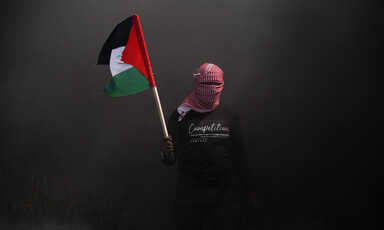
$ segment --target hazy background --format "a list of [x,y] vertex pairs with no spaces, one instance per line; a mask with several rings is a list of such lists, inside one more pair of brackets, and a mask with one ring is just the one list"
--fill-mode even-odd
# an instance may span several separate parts
[[225,87],[221,99],[236,108],[241,115],[246,147],[260,189],[261,209],[257,211],[247,209],[244,191],[238,189],[244,215],[243,229],[380,229],[382,225],[382,198],[379,153],[383,151],[383,105],[382,54],[378,56],[378,42],[382,40],[382,28],[377,25],[379,8],[366,1],[247,0],[227,1],[191,1],[161,0],[123,1],[53,0],[29,1],[15,0],[1,3],[0,92],[1,119],[0,124],[0,229],[174,229],[173,204],[177,168],[162,165],[159,159],[159,145],[162,133],[151,90],[121,98],[111,98],[101,91],[111,77],[108,66],[95,66],[102,46],[115,26],[133,13],[139,14],[165,115],[169,116],[187,94],[192,91],[192,73],[203,62],[214,62],[225,71]]

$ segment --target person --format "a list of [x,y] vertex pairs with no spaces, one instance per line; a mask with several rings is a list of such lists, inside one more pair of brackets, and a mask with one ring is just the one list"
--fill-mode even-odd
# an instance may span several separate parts
[[238,229],[241,223],[239,202],[235,199],[233,171],[249,193],[253,205],[257,206],[254,182],[247,161],[240,128],[240,120],[238,114],[228,106],[220,102],[220,95],[224,85],[223,72],[217,65],[210,63],[203,63],[194,74],[194,90],[181,104],[168,120],[168,128],[170,136],[162,139],[161,144],[161,159],[164,164],[171,165],[177,161],[178,177],[176,196],[175,213],[176,225],[178,229],[183,230],[193,229],[194,230],[203,229],[205,216],[209,217],[214,228],[222,230]]

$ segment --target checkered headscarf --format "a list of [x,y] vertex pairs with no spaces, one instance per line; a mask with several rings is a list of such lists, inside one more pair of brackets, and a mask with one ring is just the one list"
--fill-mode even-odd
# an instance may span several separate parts
[[[223,72],[217,65],[210,63],[206,63],[198,67],[194,76],[194,91],[190,95],[185,98],[181,104],[177,109],[179,116],[179,121],[191,110],[202,113],[209,112],[213,110],[219,105],[220,99],[220,95],[224,85]],[[211,85],[201,84],[203,83],[216,83]]]

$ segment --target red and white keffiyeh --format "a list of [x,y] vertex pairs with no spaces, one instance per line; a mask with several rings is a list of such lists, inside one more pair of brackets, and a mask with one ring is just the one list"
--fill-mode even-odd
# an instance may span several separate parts
[[194,91],[190,95],[185,98],[181,104],[177,109],[179,116],[179,121],[181,121],[186,114],[191,110],[202,113],[209,112],[215,109],[219,105],[220,101],[220,95],[224,85],[223,72],[217,65],[210,63],[206,63],[198,67],[194,75]]

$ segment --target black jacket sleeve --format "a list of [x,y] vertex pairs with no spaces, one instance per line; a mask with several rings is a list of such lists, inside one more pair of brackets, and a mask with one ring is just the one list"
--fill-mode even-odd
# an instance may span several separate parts
[[256,192],[256,187],[253,175],[246,156],[246,152],[244,146],[241,130],[240,120],[238,114],[235,114],[233,120],[233,125],[230,144],[230,151],[234,169],[237,176],[240,181],[243,185],[247,191],[252,192],[250,191]]

